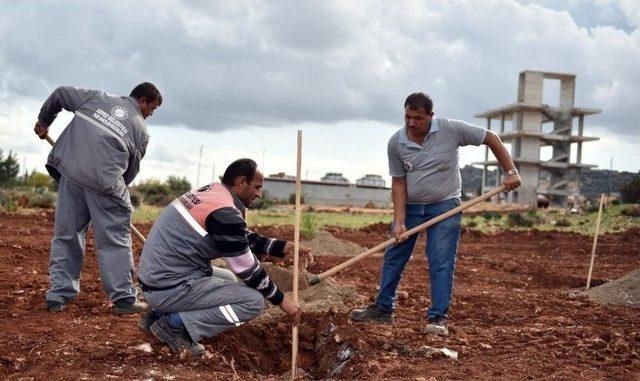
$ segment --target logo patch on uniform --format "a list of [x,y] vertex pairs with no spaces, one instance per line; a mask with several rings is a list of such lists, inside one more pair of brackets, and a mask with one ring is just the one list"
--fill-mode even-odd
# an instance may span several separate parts
[[128,117],[128,113],[127,109],[121,106],[116,106],[112,108],[110,113],[112,117],[117,118],[115,119],[123,120],[127,118]]
[[413,168],[413,167],[412,163],[407,160],[408,161],[404,161],[403,164],[404,167],[407,172],[411,171]]

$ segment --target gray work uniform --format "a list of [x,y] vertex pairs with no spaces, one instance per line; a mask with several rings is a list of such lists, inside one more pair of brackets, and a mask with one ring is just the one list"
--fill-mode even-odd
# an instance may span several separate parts
[[134,269],[131,247],[130,226],[132,208],[127,186],[139,172],[140,162],[145,153],[149,137],[141,112],[136,100],[130,97],[113,96],[102,91],[77,89],[70,87],[60,87],[55,90],[42,106],[38,120],[48,127],[62,109],[75,113],[72,120],[62,133],[50,153],[47,163],[47,170],[59,183],[54,232],[51,248],[49,272],[51,287],[46,294],[46,299],[65,303],[74,298],[80,290],[79,281],[82,264],[86,230],[90,221],[94,224],[101,279],[106,293],[113,302],[124,299],[135,301],[135,291],[132,280]]
[[[235,194],[222,184],[212,184],[202,188],[188,192],[172,202],[162,213],[152,227],[141,255],[138,271],[138,278],[145,298],[151,308],[159,314],[179,313],[183,323],[193,340],[197,342],[203,338],[213,337],[223,331],[240,325],[258,316],[264,307],[264,297],[276,304],[281,303],[284,296],[262,268],[254,253],[281,256],[286,241],[263,237],[255,238],[256,234],[247,231],[244,219],[244,207]],[[211,259],[224,258],[233,272],[211,267]],[[237,282],[234,273],[245,283]],[[246,232],[255,237],[248,238]]]

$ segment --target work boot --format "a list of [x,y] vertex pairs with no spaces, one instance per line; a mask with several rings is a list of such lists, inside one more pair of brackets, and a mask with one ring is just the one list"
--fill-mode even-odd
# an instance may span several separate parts
[[162,316],[151,309],[149,309],[141,318],[138,323],[138,327],[142,330],[148,333],[152,333],[151,330],[151,326]]
[[46,303],[47,308],[49,312],[61,312],[65,309],[66,305],[67,304],[56,301],[51,300],[47,300]]
[[441,336],[448,336],[448,329],[446,325],[446,318],[443,316],[436,316],[438,317],[429,318],[429,323],[422,329],[422,333],[429,334],[433,334]]
[[372,304],[362,309],[355,309],[351,312],[350,316],[351,320],[358,322],[373,322],[387,324],[393,324],[394,320],[394,316],[393,312],[388,312],[381,309],[375,304]]
[[183,350],[185,350],[197,356],[200,356],[204,354],[205,350],[204,346],[193,341],[184,326],[180,328],[174,328],[169,325],[167,319],[167,315],[164,315],[157,320],[151,327],[150,329],[154,336],[161,341],[169,345],[173,353],[178,353]]
[[120,299],[122,300],[114,301],[112,309],[115,314],[122,315],[133,314],[146,311],[148,309],[148,305],[146,303],[135,300],[132,301],[128,299]]

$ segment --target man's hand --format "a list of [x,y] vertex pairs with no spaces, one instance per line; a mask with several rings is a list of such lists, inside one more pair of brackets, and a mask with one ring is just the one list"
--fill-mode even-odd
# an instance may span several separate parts
[[393,226],[392,231],[392,235],[397,239],[399,244],[400,243],[406,241],[407,237],[402,237],[401,235],[407,231],[407,229],[404,222],[400,223],[394,223]]
[[[301,246],[299,248],[300,262],[302,267],[306,270],[307,264],[314,264],[314,258],[311,252],[311,249]],[[284,249],[284,253],[288,255],[293,255],[294,251],[294,242],[286,242]]]
[[289,317],[293,326],[297,326],[299,324],[301,312],[300,306],[289,299],[290,298],[285,297],[282,302],[279,306],[280,309],[286,313]]
[[503,183],[505,185],[505,189],[506,191],[510,191],[514,190],[519,187],[520,187],[521,183],[521,178],[519,174],[515,173],[506,176]]
[[39,121],[38,120],[35,124],[34,131],[38,136],[41,139],[45,139],[48,133],[48,126],[46,126],[42,123]]

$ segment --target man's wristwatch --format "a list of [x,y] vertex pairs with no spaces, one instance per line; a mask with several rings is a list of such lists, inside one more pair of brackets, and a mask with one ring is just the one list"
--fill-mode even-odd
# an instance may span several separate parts
[[506,175],[518,174],[519,173],[517,169],[515,168],[505,172]]

